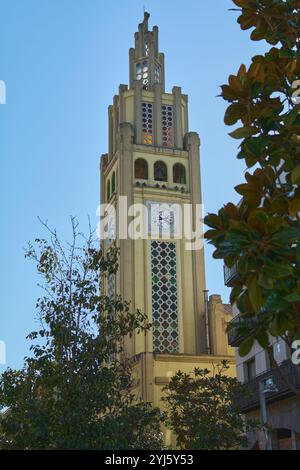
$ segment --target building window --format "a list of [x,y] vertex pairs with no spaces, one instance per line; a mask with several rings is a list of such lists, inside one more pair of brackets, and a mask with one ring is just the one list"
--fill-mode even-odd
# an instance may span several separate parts
[[178,303],[177,284],[176,259],[176,244],[169,242],[152,241],[151,246],[152,293],[152,313],[153,335],[153,350],[157,353],[179,353]]
[[149,56],[149,50],[150,50],[148,41],[145,39],[144,40],[144,45],[145,55],[148,56]]
[[248,382],[256,378],[256,364],[255,357],[245,363],[245,378],[247,382]]
[[136,80],[141,81],[144,89],[147,90],[149,86],[149,65],[148,60],[143,60],[145,61],[138,62],[136,63],[135,68],[135,74]]
[[148,165],[145,159],[137,159],[135,162],[135,178],[138,179],[142,179],[147,180],[148,178]]
[[181,164],[177,163],[179,164],[175,164],[173,168],[173,182],[176,183],[182,184],[186,184],[186,171],[185,167]]
[[115,274],[111,274],[108,276],[107,287],[107,295],[110,301],[114,301],[115,299]]
[[149,145],[153,145],[153,104],[144,102],[142,104],[142,126],[143,144]]
[[165,163],[160,161],[154,164],[154,177],[155,181],[162,181],[166,182],[167,180],[167,167]]
[[111,195],[110,188],[110,180],[108,180],[107,185],[107,200],[109,200]]
[[113,195],[116,189],[116,176],[115,172],[113,172],[112,179],[112,193]]
[[162,105],[162,124],[163,146],[166,147],[173,147],[174,143],[173,132],[173,106]]
[[160,65],[156,64],[155,66],[154,75],[155,73],[154,78],[155,83],[160,83],[161,71]]

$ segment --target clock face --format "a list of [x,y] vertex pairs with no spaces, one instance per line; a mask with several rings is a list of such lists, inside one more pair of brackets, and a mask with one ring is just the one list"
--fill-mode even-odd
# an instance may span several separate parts
[[172,238],[176,236],[178,231],[177,229],[178,225],[178,210],[176,205],[171,205],[164,203],[152,202],[148,202],[148,210],[149,232],[153,235],[158,236],[162,236],[168,238]]

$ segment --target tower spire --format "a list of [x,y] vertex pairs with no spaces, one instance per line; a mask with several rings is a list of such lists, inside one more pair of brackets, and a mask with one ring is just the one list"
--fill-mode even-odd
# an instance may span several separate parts
[[130,50],[130,88],[134,88],[136,82],[141,82],[143,90],[153,90],[156,83],[160,84],[163,91],[164,91],[164,54],[159,53],[158,34],[158,27],[154,26],[152,30],[149,30],[149,23],[150,13],[145,10],[143,20],[138,26],[138,30],[135,34],[135,47]]

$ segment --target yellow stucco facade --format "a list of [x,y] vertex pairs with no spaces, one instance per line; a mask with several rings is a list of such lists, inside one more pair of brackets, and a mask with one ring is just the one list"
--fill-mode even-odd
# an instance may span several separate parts
[[[120,266],[119,273],[108,288],[119,294],[134,307],[145,312],[153,326],[146,334],[137,334],[126,342],[126,353],[135,359],[136,395],[161,407],[161,396],[163,387],[178,370],[192,372],[195,367],[210,368],[225,359],[230,363],[229,375],[235,376],[234,351],[227,343],[226,324],[231,318],[231,307],[223,305],[219,296],[212,296],[207,303],[205,299],[206,292],[203,235],[197,233],[202,243],[197,249],[188,249],[188,236],[175,233],[174,214],[168,218],[168,212],[160,211],[158,220],[152,220],[152,212],[144,221],[144,230],[148,236],[135,239],[123,235],[118,216],[115,227],[115,243],[120,249]],[[120,85],[119,94],[114,97],[112,106],[108,107],[109,133],[109,150],[101,159],[101,203],[110,204],[115,208],[117,214],[127,218],[127,209],[120,201],[120,197],[126,197],[127,208],[139,204],[150,210],[157,204],[177,205],[181,214],[189,207],[194,227],[198,214],[196,208],[202,204],[200,169],[200,140],[197,133],[189,131],[188,116],[188,96],[183,94],[180,87],[174,87],[171,93],[165,93],[164,56],[158,49],[158,28],[148,29],[149,14],[145,13],[144,19],[135,35],[135,48],[129,50],[130,85]],[[172,225],[174,233],[168,234],[153,232],[151,223]],[[128,216],[128,224],[134,223],[136,212]],[[111,243],[103,241],[104,251],[109,249]],[[182,215],[176,221],[180,225],[183,220]]]

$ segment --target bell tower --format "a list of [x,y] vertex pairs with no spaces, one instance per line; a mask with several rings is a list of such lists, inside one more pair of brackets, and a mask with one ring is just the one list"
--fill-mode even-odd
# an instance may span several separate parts
[[135,48],[130,49],[130,88],[133,88],[135,80],[141,81],[143,90],[153,90],[156,83],[160,84],[162,92],[164,92],[165,83],[164,76],[164,55],[159,52],[158,35],[158,27],[154,26],[152,31],[148,31],[148,22],[150,14],[146,12],[144,14],[144,21],[139,26],[139,30],[135,34]]
[[[113,239],[120,250],[120,265],[117,277],[109,279],[106,288],[109,295],[120,294],[124,300],[130,301],[134,307],[146,312],[153,328],[145,335],[138,335],[127,341],[126,349],[129,355],[136,358],[137,392],[143,399],[158,403],[162,384],[179,369],[188,371],[212,361],[213,355],[226,356],[233,353],[227,344],[226,332],[216,341],[211,333],[204,293],[205,289],[204,247],[202,242],[194,249],[188,248],[189,240],[182,226],[187,211],[192,222],[192,229],[197,232],[198,241],[203,242],[196,223],[201,214],[197,211],[202,203],[200,172],[200,140],[197,133],[189,131],[188,114],[188,98],[178,86],[174,86],[171,93],[165,92],[165,55],[159,51],[159,34],[157,25],[149,30],[149,14],[145,12],[143,20],[134,36],[135,47],[129,50],[129,86],[120,84],[119,91],[108,110],[109,152],[101,157],[101,203],[109,204],[116,209],[117,221],[106,224],[111,227],[112,237],[102,242],[104,250],[108,250]],[[127,225],[131,224],[137,214],[137,207],[144,207],[146,215],[145,230],[146,236],[133,239],[121,228],[120,218],[127,218]]]

